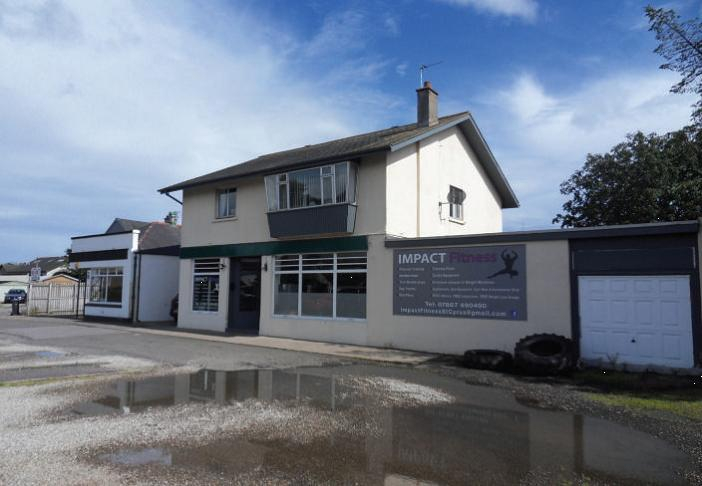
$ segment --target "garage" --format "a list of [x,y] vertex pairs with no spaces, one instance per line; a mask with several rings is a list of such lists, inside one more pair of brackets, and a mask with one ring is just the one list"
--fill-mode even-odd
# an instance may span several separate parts
[[697,252],[697,223],[684,223],[613,227],[596,234],[585,232],[570,237],[571,262],[571,289],[573,316],[573,334],[583,361],[609,367],[631,366],[644,367],[692,368],[700,362],[700,282]]
[[600,360],[614,364],[657,365],[679,368],[693,367],[693,352],[690,277],[686,275],[654,276],[578,276],[581,331],[581,357],[585,360]]

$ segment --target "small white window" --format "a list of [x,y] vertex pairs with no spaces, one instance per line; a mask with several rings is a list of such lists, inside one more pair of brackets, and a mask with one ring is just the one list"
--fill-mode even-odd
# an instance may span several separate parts
[[217,211],[216,216],[218,219],[232,217],[236,216],[236,188],[230,188],[232,189],[221,190],[217,191]]
[[463,204],[466,197],[465,193],[462,189],[452,186],[451,185],[448,196],[449,210],[449,218],[453,220],[460,221],[464,221]]

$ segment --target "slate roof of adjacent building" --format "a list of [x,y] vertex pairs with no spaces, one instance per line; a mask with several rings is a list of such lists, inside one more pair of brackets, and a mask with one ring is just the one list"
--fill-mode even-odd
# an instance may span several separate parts
[[97,238],[107,235],[123,233],[128,233],[136,230],[140,230],[138,252],[143,253],[165,255],[178,255],[178,250],[180,246],[180,234],[181,226],[160,221],[150,222],[132,220],[121,218],[116,218],[105,233],[85,235],[72,237],[72,239]]
[[150,222],[139,221],[121,218],[115,218],[111,224],[106,231],[105,234],[109,234],[125,232],[135,230],[142,230],[149,226]]
[[25,275],[29,274],[31,266],[27,263],[4,263],[0,265],[0,275]]
[[67,261],[65,256],[54,256],[50,257],[39,257],[31,261],[29,265],[32,267],[39,266],[43,274],[50,272],[58,268],[67,266]]
[[180,231],[181,227],[178,225],[173,225],[163,222],[151,222],[145,229],[141,231],[139,242],[139,252],[144,253],[162,253],[155,250],[178,248],[180,247]]
[[416,123],[394,127],[284,151],[267,154],[230,167],[194,178],[160,189],[160,193],[167,193],[214,182],[271,173],[284,169],[296,168],[323,162],[334,162],[378,152],[395,151],[457,125],[466,137],[498,193],[505,208],[517,207],[519,203],[503,173],[469,112],[462,112],[456,114],[440,117],[437,124],[429,126],[420,126]]
[[46,274],[51,271],[61,267],[65,267],[67,263],[65,256],[52,256],[50,257],[38,257],[30,262],[12,263],[6,263],[0,264],[0,275],[25,275],[29,274],[32,267],[39,266],[41,269],[41,274]]

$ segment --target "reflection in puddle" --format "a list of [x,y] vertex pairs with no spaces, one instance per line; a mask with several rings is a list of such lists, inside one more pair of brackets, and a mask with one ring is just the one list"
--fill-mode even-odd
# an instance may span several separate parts
[[[456,402],[413,406],[402,405],[379,406],[352,386],[347,370],[322,368],[315,370],[265,370],[230,372],[206,370],[193,374],[115,383],[109,393],[97,400],[74,407],[73,413],[87,415],[141,412],[151,407],[162,407],[195,402],[212,402],[225,405],[247,400],[276,401],[292,406],[301,404],[342,413],[346,410],[363,410],[363,419],[378,424],[378,433],[363,436],[341,433],[302,444],[294,441],[270,441],[255,437],[215,437],[206,445],[135,448],[102,454],[99,460],[117,465],[132,467],[149,464],[158,467],[196,471],[204,477],[209,474],[235,476],[255,470],[275,471],[275,475],[287,478],[308,478],[303,482],[379,484],[415,484],[419,481],[444,484],[517,483],[534,473],[547,474],[549,484],[581,476],[616,483],[673,483],[680,480],[675,473],[687,467],[687,457],[664,442],[646,434],[603,420],[560,412],[531,409],[518,404],[511,395],[498,389],[466,385],[456,381],[435,377],[437,385],[454,395]],[[407,370],[404,380],[412,380],[412,372]]]
[[62,352],[46,350],[44,351],[39,351],[34,353],[35,357],[45,358],[49,358],[62,357],[66,356],[66,353]]
[[168,465],[172,464],[172,456],[169,452],[162,449],[154,448],[146,448],[144,449],[120,451],[100,456],[100,459],[114,464],[129,465],[136,465],[159,464]]

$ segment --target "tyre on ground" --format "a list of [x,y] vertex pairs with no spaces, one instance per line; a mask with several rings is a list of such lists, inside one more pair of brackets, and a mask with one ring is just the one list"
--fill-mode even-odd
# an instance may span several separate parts
[[515,363],[520,370],[529,374],[542,375],[552,375],[568,373],[574,368],[575,360],[573,341],[561,335],[545,334],[535,334],[524,337],[515,345]]

